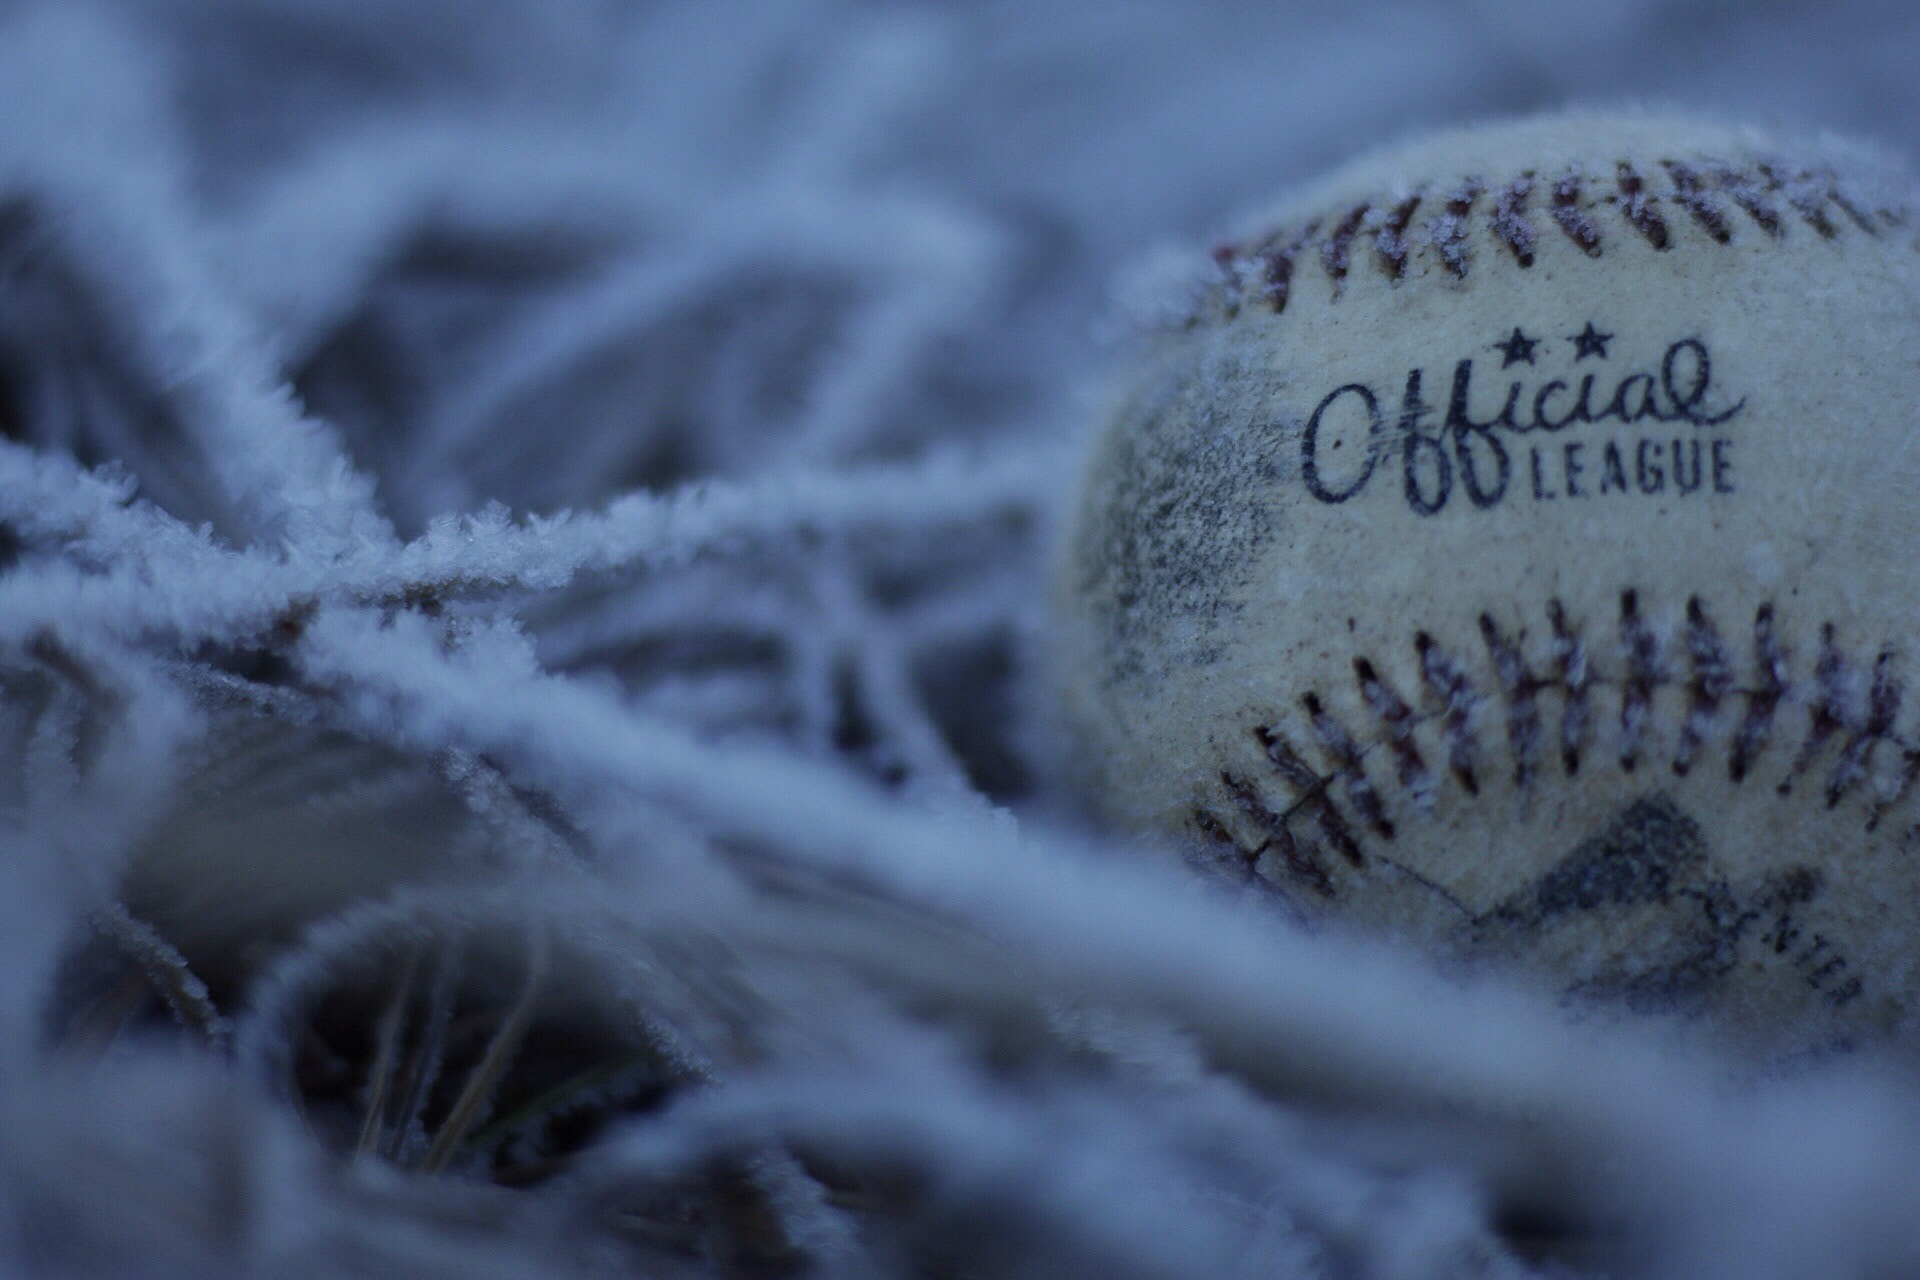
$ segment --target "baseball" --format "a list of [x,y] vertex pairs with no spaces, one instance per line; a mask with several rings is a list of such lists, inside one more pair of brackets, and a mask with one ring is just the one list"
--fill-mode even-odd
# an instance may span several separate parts
[[1445,135],[1355,163],[1221,247],[1191,306],[1141,338],[1093,438],[1054,590],[1052,654],[1078,772],[1093,803],[1115,825],[1170,835],[1198,858],[1270,888],[1301,912],[1542,975],[1568,996],[1692,1014],[1776,1048],[1870,1042],[1911,1028],[1920,993],[1920,634],[1920,256],[1906,172],[1867,146],[1623,112],[1561,116]]

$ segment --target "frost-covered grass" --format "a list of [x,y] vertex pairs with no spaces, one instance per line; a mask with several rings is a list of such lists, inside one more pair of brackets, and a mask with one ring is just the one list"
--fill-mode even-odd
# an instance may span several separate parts
[[1744,6],[1695,0],[1247,5],[719,3],[162,1],[0,6],[0,1259],[16,1274],[464,1276],[1887,1276],[1920,1270],[1920,1098],[1901,1063],[1862,1057],[1755,1076],[1671,1025],[1577,1022],[1521,993],[1441,976],[1396,951],[1299,931],[1273,910],[1087,830],[1054,785],[1038,660],[1049,537],[1102,360],[1108,281],[1338,157],[1412,128],[1568,100],[1645,95],[1918,142],[1917,17],[1902,6]]

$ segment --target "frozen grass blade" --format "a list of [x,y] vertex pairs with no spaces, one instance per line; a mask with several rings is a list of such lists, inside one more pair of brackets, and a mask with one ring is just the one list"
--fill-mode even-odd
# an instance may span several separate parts
[[562,1113],[594,1096],[597,1092],[617,1084],[626,1075],[649,1068],[658,1069],[657,1055],[649,1051],[636,1053],[585,1069],[490,1121],[464,1143],[468,1151],[485,1152],[519,1133],[552,1116]]
[[410,1055],[405,1073],[406,1084],[402,1104],[383,1150],[388,1159],[409,1166],[415,1165],[414,1149],[424,1144],[422,1120],[435,1086],[439,1083],[446,1047],[446,1040],[462,970],[463,940],[457,935],[441,940],[435,949],[433,977],[420,1035]]
[[117,901],[98,908],[93,915],[94,926],[137,964],[147,984],[160,994],[179,1023],[195,1033],[210,1047],[223,1047],[229,1034],[228,1022],[217,1011],[205,984],[193,971],[187,960],[148,923],[135,919]]
[[374,1058],[369,1074],[365,1111],[356,1144],[356,1155],[372,1155],[378,1147],[385,1120],[387,1102],[399,1060],[399,1050],[407,1010],[412,1000],[414,985],[425,949],[425,942],[417,939],[409,948],[406,960],[378,1025]]
[[432,1142],[420,1166],[424,1172],[437,1173],[443,1171],[491,1102],[531,1024],[546,977],[550,961],[548,931],[543,925],[535,925],[529,942],[526,978],[517,1000],[499,1025]]

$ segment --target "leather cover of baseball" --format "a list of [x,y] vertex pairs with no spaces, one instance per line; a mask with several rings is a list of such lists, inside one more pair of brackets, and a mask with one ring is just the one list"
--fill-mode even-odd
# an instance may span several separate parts
[[1776,1046],[1818,1046],[1905,1031],[1920,995],[1920,669],[1920,257],[1908,174],[1871,148],[1653,115],[1584,113],[1449,134],[1354,164],[1221,247],[1190,304],[1142,339],[1093,441],[1054,590],[1051,656],[1084,789],[1112,823],[1170,835],[1208,862],[1272,888],[1300,910],[1462,954],[1516,961],[1574,994],[1697,1013]]

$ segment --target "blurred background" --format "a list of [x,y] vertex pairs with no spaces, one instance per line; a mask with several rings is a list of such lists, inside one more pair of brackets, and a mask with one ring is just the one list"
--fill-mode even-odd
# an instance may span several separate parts
[[[306,409],[336,427],[402,535],[496,499],[517,512],[593,507],[624,491],[872,460],[1073,439],[1104,364],[1115,282],[1162,251],[1201,244],[1235,215],[1354,153],[1439,126],[1572,104],[1652,103],[1863,134],[1909,153],[1920,143],[1920,7],[1902,1],[1654,0],[1193,3],[478,0],[152,0],[124,5],[61,4],[74,81],[93,80],[137,133],[142,164],[160,156],[219,277],[257,321]],[[903,681],[932,708],[931,750],[996,799],[1015,799],[1033,784],[1016,725],[1018,649],[1032,625],[1045,539],[1020,535],[882,553],[853,571],[838,605],[781,577],[572,597],[535,621],[550,664],[609,677],[648,708],[718,730],[768,731],[859,757],[884,777],[911,772],[835,682],[830,654],[795,684],[794,609],[816,635],[932,600],[928,624],[905,623]],[[153,429],[98,426],[26,432],[79,434],[82,457],[127,460],[149,495],[188,519],[232,519]],[[0,339],[0,365],[44,381],[46,326]]]
[[[593,502],[626,485],[753,471],[795,435],[822,429],[840,448],[901,452],[948,433],[1059,429],[1069,390],[1097,371],[1097,321],[1114,272],[1161,244],[1200,240],[1236,212],[1360,150],[1438,126],[1577,103],[1647,102],[1866,134],[1910,153],[1920,140],[1920,8],[1900,0],[1554,0],[1207,2],[834,3],[823,0],[380,0],[154,0],[104,8],[153,53],[154,105],[223,244],[233,282],[257,304],[309,406],[344,431],[403,527],[492,496],[534,510]],[[562,298],[600,340],[577,338],[564,374],[535,374],[521,340]],[[857,392],[835,381],[869,344],[888,347]],[[839,426],[823,426],[821,401],[845,391]],[[500,422],[541,416],[540,443]]]

